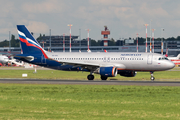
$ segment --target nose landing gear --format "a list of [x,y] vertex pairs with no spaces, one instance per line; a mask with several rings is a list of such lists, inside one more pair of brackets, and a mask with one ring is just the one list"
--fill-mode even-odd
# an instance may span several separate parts
[[156,79],[155,78],[153,75],[153,71],[151,71],[150,74],[151,74],[151,78],[150,78],[152,82]]

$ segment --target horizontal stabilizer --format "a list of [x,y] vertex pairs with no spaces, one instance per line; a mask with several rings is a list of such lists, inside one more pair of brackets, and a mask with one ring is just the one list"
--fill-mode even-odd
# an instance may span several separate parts
[[18,58],[25,59],[28,61],[33,61],[34,59],[34,57],[32,56],[14,56],[14,58]]

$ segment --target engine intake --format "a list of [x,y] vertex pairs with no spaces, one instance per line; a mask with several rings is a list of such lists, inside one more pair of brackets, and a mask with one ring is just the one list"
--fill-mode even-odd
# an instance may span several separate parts
[[117,74],[117,68],[115,67],[99,67],[101,68],[97,68],[99,69],[94,72],[97,73],[101,75],[102,76],[111,77],[115,77]]

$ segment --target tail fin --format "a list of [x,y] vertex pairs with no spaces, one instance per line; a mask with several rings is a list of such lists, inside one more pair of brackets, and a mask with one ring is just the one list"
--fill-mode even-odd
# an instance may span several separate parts
[[30,55],[37,54],[44,55],[45,58],[48,58],[45,52],[45,51],[34,38],[24,25],[17,25],[18,32],[20,41],[21,41],[21,45],[23,53],[24,54],[32,54]]
[[180,59],[180,54],[179,55],[178,53],[177,58]]

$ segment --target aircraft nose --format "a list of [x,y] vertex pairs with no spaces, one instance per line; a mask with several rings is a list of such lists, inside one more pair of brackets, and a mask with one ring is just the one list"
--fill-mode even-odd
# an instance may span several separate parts
[[175,64],[174,63],[170,61],[168,65],[169,69],[171,69],[175,67]]

